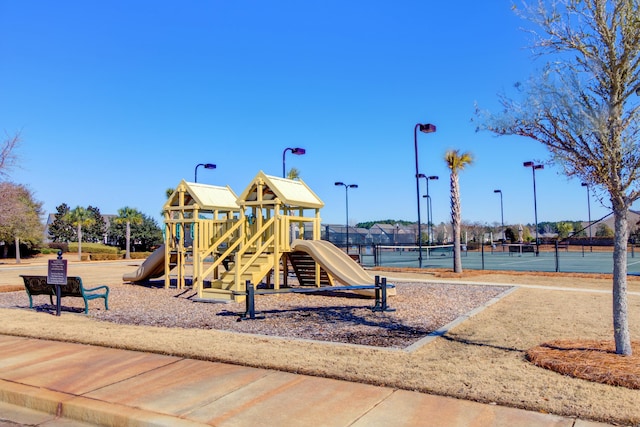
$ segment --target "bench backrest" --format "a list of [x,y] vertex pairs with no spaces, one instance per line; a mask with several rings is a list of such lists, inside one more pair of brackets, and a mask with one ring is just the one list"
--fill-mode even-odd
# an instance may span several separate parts
[[80,277],[74,276],[67,276],[67,285],[60,285],[61,292],[61,296],[83,296],[83,290],[82,281]]
[[[55,295],[55,286],[47,283],[47,276],[36,276],[22,275],[25,287],[30,295]],[[83,297],[83,287],[81,278],[76,276],[67,276],[67,285],[60,285],[61,292],[61,296],[76,296]]]
[[20,275],[23,279],[24,284],[27,291],[30,295],[54,295],[54,286],[47,284],[47,276],[38,276]]

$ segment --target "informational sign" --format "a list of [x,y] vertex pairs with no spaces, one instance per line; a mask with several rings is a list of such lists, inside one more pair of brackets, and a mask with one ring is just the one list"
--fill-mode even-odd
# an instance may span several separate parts
[[48,261],[48,268],[47,283],[54,285],[67,285],[67,260],[63,259],[53,259]]

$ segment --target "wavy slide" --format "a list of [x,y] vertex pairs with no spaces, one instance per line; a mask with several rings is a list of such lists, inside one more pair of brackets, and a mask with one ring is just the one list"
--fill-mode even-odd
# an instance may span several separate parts
[[[330,275],[337,281],[345,286],[372,285],[376,282],[359,264],[352,259],[343,251],[331,243],[323,240],[303,240],[297,239],[292,242],[291,247],[292,251],[300,251],[308,254]],[[363,295],[374,296],[375,290],[357,290],[356,292]],[[388,295],[396,295],[395,288],[387,288]]]
[[143,282],[155,278],[163,276],[165,272],[165,249],[164,245],[162,245],[152,253],[140,266],[134,273],[123,274],[123,281],[128,282]]

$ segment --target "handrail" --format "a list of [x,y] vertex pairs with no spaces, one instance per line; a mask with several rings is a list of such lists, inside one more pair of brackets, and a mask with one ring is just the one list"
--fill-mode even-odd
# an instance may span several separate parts
[[217,248],[235,232],[242,225],[243,221],[239,220],[231,227],[215,242],[203,253],[202,252],[202,257],[205,258],[209,255],[213,253],[216,248]]
[[207,276],[213,272],[215,268],[219,266],[236,248],[236,247],[240,245],[241,241],[239,238],[238,240],[228,247],[226,251],[216,258],[212,265],[207,268],[202,274],[203,278]]
[[276,217],[272,217],[264,223],[263,224],[261,229],[260,230],[256,230],[255,234],[247,241],[241,250],[242,253],[245,253],[247,248],[251,247],[258,239],[264,235],[267,228],[271,226],[274,222]]
[[264,253],[266,248],[268,248],[269,244],[273,242],[274,238],[273,231],[271,237],[265,241],[260,250],[256,249],[256,253],[250,258],[250,263],[249,261],[243,269],[241,259],[247,251],[250,248],[255,244],[258,239],[264,237],[266,231],[275,223],[275,217],[272,217],[263,224],[260,230],[256,230],[255,234],[245,243],[241,249],[236,252],[235,269],[235,280],[236,284],[240,283],[241,276],[251,264],[260,254]]
[[256,251],[252,257],[245,263],[243,267],[240,268],[239,274],[240,276],[245,273],[247,269],[251,266],[256,259],[265,252],[269,245],[271,243],[275,240],[275,236],[272,235],[265,243],[260,251]]
[[[225,251],[215,259],[211,266],[210,266],[202,272],[202,277],[206,277],[210,274],[239,246],[243,239],[237,239],[236,241],[229,245]],[[212,253],[214,249],[220,246],[220,244],[239,228],[240,228],[246,220],[238,220],[238,222],[228,229],[230,230],[225,233],[203,254],[203,258]]]

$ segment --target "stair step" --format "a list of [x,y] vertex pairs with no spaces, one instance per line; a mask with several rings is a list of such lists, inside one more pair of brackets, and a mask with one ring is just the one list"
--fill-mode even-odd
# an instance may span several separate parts
[[211,300],[232,301],[234,300],[234,296],[230,290],[217,289],[213,288],[202,289],[202,295],[201,299]]
[[[288,257],[300,284],[301,285],[315,285],[316,271],[316,262],[310,255],[303,252],[291,252]],[[327,273],[324,269],[320,268],[320,285],[330,285],[331,283],[330,279]]]

